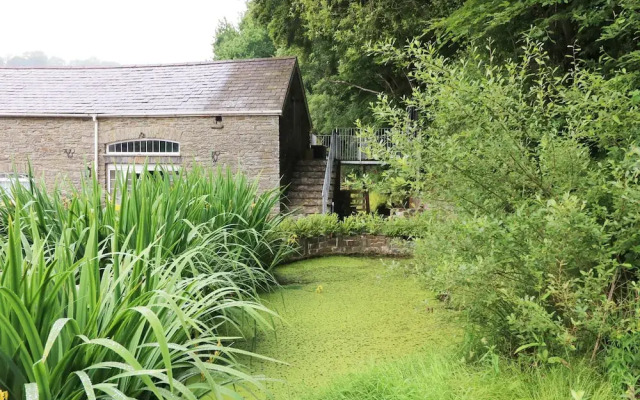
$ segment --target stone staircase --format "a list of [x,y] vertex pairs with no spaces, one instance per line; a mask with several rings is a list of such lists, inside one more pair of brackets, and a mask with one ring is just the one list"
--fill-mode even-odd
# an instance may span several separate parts
[[[322,192],[327,161],[322,159],[317,159],[313,160],[300,160],[295,167],[291,183],[287,191],[286,196],[288,200],[288,211],[298,215],[305,215],[322,213]],[[334,167],[331,179],[332,183],[330,187],[328,205],[331,207],[336,179],[336,172],[337,168]]]

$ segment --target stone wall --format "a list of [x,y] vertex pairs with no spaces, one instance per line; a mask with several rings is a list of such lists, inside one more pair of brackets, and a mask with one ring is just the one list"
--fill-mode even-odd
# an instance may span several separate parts
[[362,234],[346,236],[340,235],[322,236],[311,238],[303,238],[298,240],[299,248],[299,252],[291,257],[290,261],[298,260],[316,257],[335,255],[352,255],[406,257],[411,255],[411,243],[400,239],[377,235]]
[[[279,160],[279,116],[223,116],[220,122],[214,117],[128,118],[98,118],[99,128],[99,149],[98,178],[105,185],[107,165],[114,163],[144,163],[146,157],[106,156],[106,147],[109,143],[126,140],[144,138],[173,140],[180,143],[180,157],[149,157],[150,162],[187,166],[195,162],[207,167],[227,165],[236,170],[240,168],[250,176],[259,178],[261,189],[271,189],[277,187],[280,181]],[[48,186],[52,187],[56,181],[64,177],[74,184],[79,184],[81,177],[89,174],[87,167],[92,167],[94,158],[94,122],[88,118],[0,118],[0,138],[4,146],[0,154],[0,172],[12,172],[14,165],[19,173],[27,173],[27,160],[30,160],[36,177],[45,179]],[[217,156],[217,162],[213,161],[212,152]]]
[[[90,118],[0,118],[0,141],[4,144],[0,153],[0,173],[13,172],[14,167],[19,174],[28,172],[27,162],[30,162],[37,178],[43,178],[49,187],[53,186],[56,180],[65,177],[75,183],[79,182],[83,174],[87,174],[86,165],[93,163],[93,140],[94,124]],[[65,151],[69,152],[69,157]]]
[[[174,140],[180,143],[180,156],[154,160],[158,163],[165,162],[185,166],[189,166],[195,162],[206,167],[229,166],[235,170],[241,169],[250,177],[259,179],[261,190],[273,189],[279,185],[279,116],[223,116],[221,121],[217,122],[214,117],[139,118],[110,118],[99,120],[100,143],[99,147],[100,180],[104,182],[107,165],[116,162],[127,164],[134,162],[143,164],[145,157],[127,157],[128,160],[105,155],[106,146],[110,143],[141,138]],[[214,164],[212,152],[218,158]]]

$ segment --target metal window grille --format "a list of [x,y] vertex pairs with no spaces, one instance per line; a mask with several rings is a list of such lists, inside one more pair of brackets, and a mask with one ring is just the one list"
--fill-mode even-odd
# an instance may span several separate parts
[[131,155],[135,154],[140,155],[158,154],[163,155],[179,155],[180,151],[180,145],[178,142],[166,140],[146,139],[136,139],[138,140],[133,140],[114,143],[107,145],[107,155]]

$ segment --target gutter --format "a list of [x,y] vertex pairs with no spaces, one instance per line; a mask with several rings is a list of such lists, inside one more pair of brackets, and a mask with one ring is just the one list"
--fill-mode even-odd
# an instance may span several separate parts
[[94,123],[94,173],[97,180],[98,174],[98,123],[97,116],[95,113],[92,117],[92,119]]

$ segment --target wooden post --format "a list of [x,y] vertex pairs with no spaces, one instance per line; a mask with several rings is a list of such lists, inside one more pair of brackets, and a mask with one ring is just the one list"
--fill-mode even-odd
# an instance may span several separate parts
[[364,203],[365,212],[367,213],[367,214],[371,212],[370,207],[369,196],[369,192],[370,191],[367,190],[363,191]]

